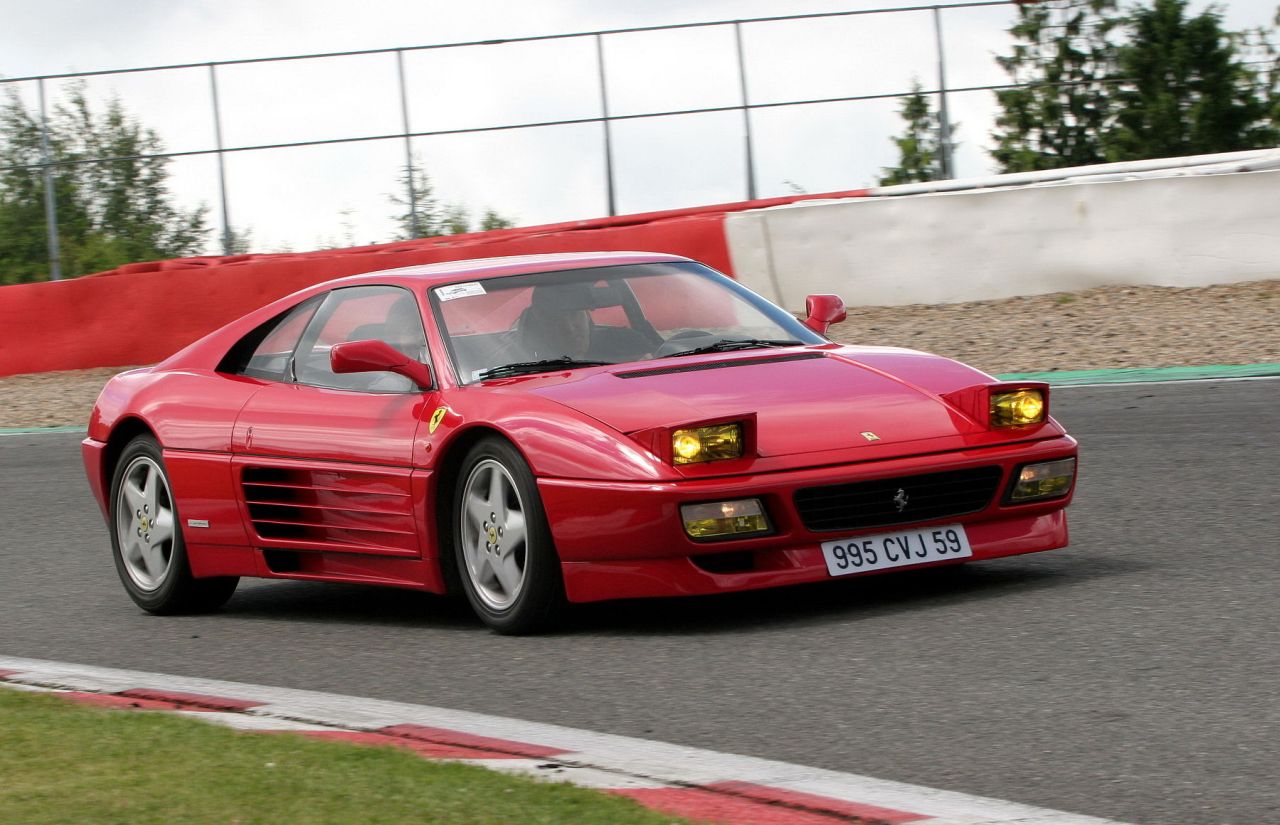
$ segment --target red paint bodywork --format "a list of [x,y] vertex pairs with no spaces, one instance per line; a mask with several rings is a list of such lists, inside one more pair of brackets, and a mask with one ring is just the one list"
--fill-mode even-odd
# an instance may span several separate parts
[[[993,431],[986,422],[986,393],[996,379],[957,362],[911,350],[824,344],[780,350],[748,350],[545,373],[460,386],[425,294],[431,287],[504,275],[686,259],[646,253],[595,253],[465,261],[356,276],[304,289],[209,334],[153,368],[124,373],[107,384],[94,409],[83,451],[90,487],[106,514],[113,459],[132,435],[149,430],[160,441],[195,576],[239,575],[374,583],[442,592],[439,491],[458,456],[479,433],[499,433],[518,448],[536,475],[571,601],[710,593],[828,579],[820,542],[917,525],[831,533],[806,530],[796,513],[791,495],[800,488],[981,466],[1000,466],[1003,491],[1019,464],[1076,456],[1076,443],[1051,417],[1032,427]],[[218,373],[216,367],[232,345],[261,324],[314,295],[342,285],[406,286],[420,301],[435,387],[415,393],[381,394],[327,389]],[[976,560],[1065,547],[1067,497],[1041,503],[1005,505],[1000,494],[982,511],[936,521],[964,523]],[[768,536],[698,543],[683,533],[679,504],[748,496],[761,498],[775,530]],[[727,420],[747,420],[750,449],[742,459],[674,466],[662,450],[671,428]],[[746,569],[714,573],[706,558],[733,552]],[[715,368],[666,374],[659,367],[717,363]],[[446,410],[435,428],[427,424],[440,407]],[[813,354],[804,360],[779,358],[779,354]]]

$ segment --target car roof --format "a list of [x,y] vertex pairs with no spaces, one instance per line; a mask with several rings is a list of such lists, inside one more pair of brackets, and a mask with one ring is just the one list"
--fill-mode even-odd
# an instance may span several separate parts
[[212,369],[225,355],[229,345],[272,317],[310,297],[341,287],[361,285],[395,285],[412,289],[479,279],[541,272],[632,264],[686,262],[691,259],[664,253],[619,251],[610,252],[561,253],[472,259],[404,267],[356,275],[311,285],[249,313],[203,337],[159,364],[158,368],[186,367],[195,364]]
[[406,286],[442,284],[458,281],[551,271],[631,264],[689,261],[681,256],[663,253],[623,251],[619,252],[593,252],[544,254],[472,259],[417,265],[356,275],[323,284],[328,288],[370,283],[402,285]]

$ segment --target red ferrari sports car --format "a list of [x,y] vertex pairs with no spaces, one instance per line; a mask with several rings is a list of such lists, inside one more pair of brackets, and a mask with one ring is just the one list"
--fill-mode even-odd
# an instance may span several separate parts
[[837,296],[811,295],[803,323],[720,273],[685,258],[650,253],[591,253],[464,261],[359,275],[307,288],[217,330],[152,368],[124,372],[107,383],[94,409],[83,451],[88,479],[108,521],[116,568],[133,601],[158,614],[220,607],[243,576],[368,583],[464,594],[480,618],[497,632],[529,632],[545,624],[565,602],[726,592],[1012,555],[1064,547],[1076,469],[1077,443],[1048,415],[1049,387],[1035,382],[1003,383],[958,362],[908,349],[838,345],[822,335],[846,314]]

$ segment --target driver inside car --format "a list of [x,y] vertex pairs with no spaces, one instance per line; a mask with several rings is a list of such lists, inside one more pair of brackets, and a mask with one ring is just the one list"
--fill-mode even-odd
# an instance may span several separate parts
[[527,359],[536,360],[568,357],[577,360],[597,360],[615,363],[649,357],[653,346],[641,334],[627,327],[597,324],[592,318],[591,311],[598,307],[620,306],[617,296],[604,288],[598,288],[586,283],[540,285],[533,288],[530,305],[521,316],[517,324],[519,343]]
[[589,313],[590,287],[586,284],[539,285],[532,290],[531,304],[522,316],[519,324],[521,342],[532,358],[541,359],[567,357],[580,360],[587,358],[592,348],[593,324]]

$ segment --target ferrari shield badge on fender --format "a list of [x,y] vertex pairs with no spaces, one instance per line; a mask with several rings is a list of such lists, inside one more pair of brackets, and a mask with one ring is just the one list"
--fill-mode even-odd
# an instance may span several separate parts
[[863,438],[870,442],[879,441],[880,437],[873,432],[869,431],[865,431],[860,433]]
[[441,406],[434,411],[429,422],[429,433],[433,435],[448,411],[447,407]]

